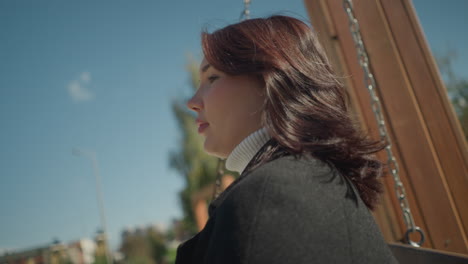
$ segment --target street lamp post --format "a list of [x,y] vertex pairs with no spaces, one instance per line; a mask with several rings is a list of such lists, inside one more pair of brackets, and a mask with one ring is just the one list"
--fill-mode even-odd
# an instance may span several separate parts
[[95,177],[96,187],[96,195],[99,208],[100,218],[103,233],[106,241],[105,246],[105,251],[106,259],[108,264],[112,264],[112,262],[109,253],[108,246],[109,242],[108,237],[106,221],[104,209],[104,205],[102,195],[101,187],[101,183],[98,164],[96,154],[95,152],[86,151],[76,148],[72,149],[72,154],[78,156],[82,156],[87,158],[91,160],[93,169],[93,173]]

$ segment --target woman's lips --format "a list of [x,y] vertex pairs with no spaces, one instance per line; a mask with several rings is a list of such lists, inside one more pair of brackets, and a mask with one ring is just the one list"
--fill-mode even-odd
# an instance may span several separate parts
[[203,131],[210,125],[207,123],[200,123],[198,127],[198,133],[203,133]]

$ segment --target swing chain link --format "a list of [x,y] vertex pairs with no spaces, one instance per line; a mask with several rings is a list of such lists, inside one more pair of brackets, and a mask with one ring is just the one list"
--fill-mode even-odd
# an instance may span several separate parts
[[243,1],[244,3],[244,9],[241,14],[240,16],[240,20],[242,21],[248,19],[250,19],[250,12],[249,8],[250,4],[251,1],[249,0],[245,0]]
[[[382,106],[376,91],[377,85],[369,64],[369,58],[361,36],[358,20],[355,18],[352,0],[343,0],[343,6],[348,16],[349,26],[358,56],[359,63],[364,72],[364,81],[370,96],[371,103],[371,107],[378,125],[378,129],[381,139],[385,140],[388,144],[385,149],[388,158],[387,162],[388,168],[393,178],[395,191],[402,213],[407,230],[404,235],[407,242],[414,247],[419,247],[424,243],[425,237],[423,230],[419,227],[415,225],[414,219],[412,213],[411,213],[404,186],[399,176],[399,167],[396,159],[393,154],[391,147],[391,141],[386,128],[384,117],[382,111]],[[418,242],[412,241],[409,236],[413,232],[419,233],[420,239]]]
[[219,158],[218,161],[216,173],[216,178],[212,200],[214,200],[220,195],[221,191],[221,179],[224,175],[225,160]]

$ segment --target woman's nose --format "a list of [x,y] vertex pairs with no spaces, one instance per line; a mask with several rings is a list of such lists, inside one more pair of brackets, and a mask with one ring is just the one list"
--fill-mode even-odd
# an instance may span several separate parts
[[201,110],[203,106],[201,99],[197,96],[198,94],[197,92],[192,98],[187,101],[186,105],[189,109],[197,112]]

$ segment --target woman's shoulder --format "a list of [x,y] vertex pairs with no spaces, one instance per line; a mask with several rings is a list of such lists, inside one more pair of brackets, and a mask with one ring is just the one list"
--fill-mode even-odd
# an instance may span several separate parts
[[245,179],[239,185],[237,189],[244,189],[247,191],[257,191],[261,189],[268,193],[277,194],[277,192],[294,195],[312,195],[333,189],[344,184],[344,178],[331,166],[315,158],[307,156],[301,156],[297,157],[288,155],[263,164],[245,175]]
[[329,165],[313,157],[303,155],[297,156],[287,155],[268,162],[249,172],[247,176],[251,179],[260,177],[260,178],[264,177],[269,178],[269,181],[290,182],[298,181],[300,182],[305,179],[311,179],[320,180],[321,178],[330,176],[336,174],[336,171]]
[[347,181],[335,170],[327,164],[311,157],[304,157],[285,156],[263,164],[247,174],[242,175],[240,180],[229,192],[222,203],[228,203],[230,207],[235,206],[240,206],[245,210],[260,210],[260,207],[267,207],[272,206],[277,210],[303,209],[309,211],[312,209],[316,211],[321,208],[313,208],[320,207],[334,203],[339,203],[341,199],[345,198],[347,193],[354,193],[351,186],[348,186]]
[[[245,178],[235,186],[220,206],[218,214],[218,223],[229,223],[229,227],[236,230],[236,236],[248,237],[249,256],[254,260],[301,256],[308,260],[324,259],[323,263],[334,262],[345,263],[354,258],[357,263],[383,263],[375,260],[390,259],[391,256],[368,209],[356,194],[355,188],[343,177],[327,164],[311,158],[286,156],[265,164],[243,176]],[[376,255],[359,253],[363,250],[372,250]],[[292,260],[285,259],[277,263],[287,263]],[[290,255],[295,250],[297,254]],[[259,261],[254,263],[267,263]],[[297,261],[302,262],[300,257]]]

